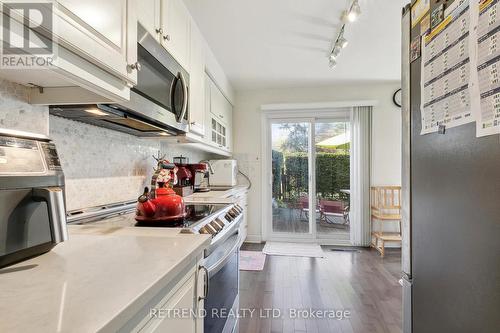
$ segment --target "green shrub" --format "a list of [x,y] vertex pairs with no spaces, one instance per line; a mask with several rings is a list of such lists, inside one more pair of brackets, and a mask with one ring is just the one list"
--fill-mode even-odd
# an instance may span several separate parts
[[273,198],[282,198],[282,186],[281,188],[282,180],[282,174],[284,171],[283,167],[284,163],[284,158],[283,153],[272,149],[272,167],[273,177],[272,188]]
[[[316,188],[317,196],[321,198],[336,199],[342,199],[346,196],[340,192],[340,189],[350,189],[350,157],[346,154],[337,154],[320,152],[316,154]],[[283,182],[283,188],[288,199],[297,199],[303,193],[308,193],[308,158],[306,153],[290,153],[284,155],[285,175]],[[274,181],[273,183],[273,194],[274,192]],[[273,156],[273,164],[274,162],[274,154]]]

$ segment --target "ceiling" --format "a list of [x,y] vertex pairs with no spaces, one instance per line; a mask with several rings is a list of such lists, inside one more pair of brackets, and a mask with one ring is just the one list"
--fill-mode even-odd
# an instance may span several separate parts
[[342,12],[350,3],[345,0],[184,0],[188,8],[229,79],[237,90],[260,88],[323,85],[354,81],[391,81],[400,79],[400,31],[401,9],[410,0],[360,0],[362,14],[356,22],[347,26],[345,36],[349,41],[349,45],[342,52],[338,59],[338,65],[332,70],[328,65],[328,55],[341,23],[340,17]]

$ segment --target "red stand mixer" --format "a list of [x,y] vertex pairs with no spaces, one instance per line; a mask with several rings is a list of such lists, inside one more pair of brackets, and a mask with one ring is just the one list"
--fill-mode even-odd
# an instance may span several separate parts
[[142,224],[173,223],[180,223],[186,215],[185,205],[182,197],[176,194],[172,188],[177,182],[177,169],[176,165],[166,160],[158,158],[158,163],[151,181],[151,191],[146,187],[142,195],[138,199],[136,214],[136,221]]

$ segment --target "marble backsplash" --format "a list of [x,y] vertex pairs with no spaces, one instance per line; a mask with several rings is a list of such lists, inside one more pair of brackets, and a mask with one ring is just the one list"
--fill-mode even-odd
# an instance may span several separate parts
[[135,200],[142,191],[144,187],[149,185],[155,163],[153,156],[161,155],[170,160],[175,156],[185,155],[192,161],[198,161],[209,157],[205,153],[178,145],[169,145],[157,139],[143,139],[123,133],[54,116],[50,116],[50,136],[57,145],[66,179],[67,210],[72,210],[124,201]]
[[29,90],[24,86],[1,79],[0,80],[0,128],[13,129],[36,133],[45,135],[49,135],[49,114],[47,106],[40,106],[28,104],[29,98],[28,94]]
[[0,79],[0,127],[33,132],[49,136],[56,144],[65,175],[66,181],[66,188],[67,210],[74,210],[124,201],[135,200],[145,186],[149,184],[155,162],[152,156],[159,153],[171,161],[174,156],[184,155],[194,162],[211,157],[209,154],[181,145],[171,145],[156,139],[143,139],[123,133],[54,116],[49,116],[48,107],[28,104],[28,89],[23,86]]

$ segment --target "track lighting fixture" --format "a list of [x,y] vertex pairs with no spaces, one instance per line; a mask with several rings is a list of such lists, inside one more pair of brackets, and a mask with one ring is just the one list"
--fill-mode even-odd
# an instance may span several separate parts
[[344,11],[342,18],[344,22],[342,25],[335,41],[332,49],[329,55],[329,65],[331,68],[335,67],[337,63],[337,59],[341,51],[341,49],[345,48],[348,44],[348,40],[344,36],[344,32],[347,22],[354,22],[358,17],[361,13],[361,9],[358,0],[353,0],[348,10]]
[[361,13],[361,9],[359,4],[357,0],[354,0],[349,10],[349,11],[346,12],[345,18],[350,22],[354,22],[358,17]]
[[339,38],[337,42],[339,47],[343,49],[344,48],[348,45],[348,43],[347,38],[346,40],[343,36]]

